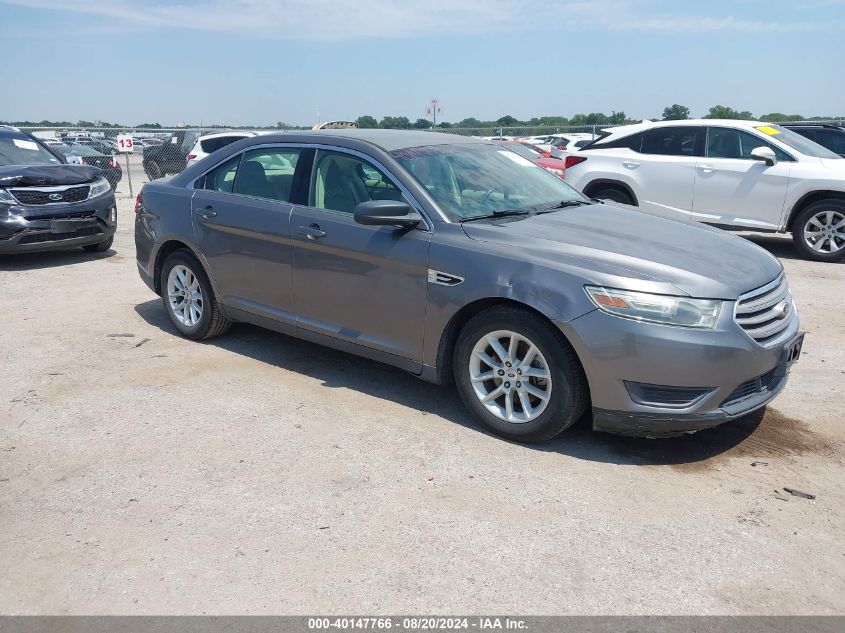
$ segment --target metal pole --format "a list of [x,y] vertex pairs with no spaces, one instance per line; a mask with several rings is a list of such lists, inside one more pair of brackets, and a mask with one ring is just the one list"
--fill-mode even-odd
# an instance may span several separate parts
[[126,167],[129,189],[130,198],[134,198],[132,183],[130,166],[129,165],[129,152],[125,152],[125,157]]

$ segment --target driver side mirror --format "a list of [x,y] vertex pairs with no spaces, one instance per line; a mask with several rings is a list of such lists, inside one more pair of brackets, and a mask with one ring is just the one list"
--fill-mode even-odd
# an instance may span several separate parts
[[752,159],[765,162],[767,166],[774,166],[778,161],[775,152],[770,147],[763,146],[752,149],[751,156]]
[[364,225],[387,226],[395,226],[411,230],[423,221],[421,215],[404,202],[388,200],[371,200],[357,204],[354,213],[354,220],[358,223]]

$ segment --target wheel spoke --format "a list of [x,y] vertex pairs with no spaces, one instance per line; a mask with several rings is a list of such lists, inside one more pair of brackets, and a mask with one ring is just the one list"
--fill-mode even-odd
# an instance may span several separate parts
[[528,393],[536,397],[541,400],[546,401],[549,396],[547,391],[542,390],[529,383],[525,383],[525,388]]
[[507,351],[505,349],[497,338],[493,336],[488,336],[487,341],[501,361],[501,362],[505,362],[508,355]]
[[823,252],[822,247],[825,241],[825,239],[823,238],[819,238],[816,242],[812,244],[812,249],[815,251],[819,252]]
[[523,359],[518,363],[517,367],[530,366],[536,356],[539,350],[532,344]]
[[500,396],[505,392],[505,388],[503,384],[502,384],[482,398],[482,402],[486,403],[496,399]]
[[519,337],[515,334],[510,337],[508,351],[508,355],[512,363],[516,360],[516,355],[517,349],[519,342]]
[[508,421],[512,420],[514,411],[513,408],[513,391],[508,391],[505,395],[505,416]]
[[834,213],[831,211],[827,211],[825,214],[825,223],[828,225],[832,224],[833,218]]
[[496,373],[493,371],[489,371],[491,372],[486,372],[473,377],[471,379],[473,383],[484,382],[489,380],[493,380],[496,376]]
[[524,369],[522,374],[523,378],[531,377],[549,379],[549,374],[545,368],[531,367],[526,368],[528,369]]
[[839,229],[845,227],[845,217],[842,217],[837,224],[835,224],[833,228],[835,229]]
[[502,368],[503,364],[492,359],[486,352],[482,351],[477,351],[476,354],[481,361],[487,365],[492,368]]
[[814,217],[809,220],[808,224],[816,227],[821,230],[824,229],[824,225],[819,221],[817,217]]
[[528,396],[525,392],[519,392],[519,397],[522,408],[524,413],[526,417],[530,418],[533,413],[533,408],[530,403],[530,400]]

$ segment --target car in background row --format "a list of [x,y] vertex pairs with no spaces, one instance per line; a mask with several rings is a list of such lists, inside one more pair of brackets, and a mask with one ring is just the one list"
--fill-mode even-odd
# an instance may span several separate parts
[[103,154],[91,147],[80,143],[66,143],[52,147],[52,149],[62,154],[68,164],[92,165],[99,168],[103,171],[103,175],[108,181],[113,191],[122,178],[122,168],[116,155]]
[[820,261],[837,261],[845,257],[845,159],[809,139],[779,125],[748,121],[702,119],[698,120],[648,122],[603,130],[601,138],[567,157],[567,181],[588,196],[641,207],[649,212],[673,218],[696,221],[733,230],[791,232],[796,249],[805,258]]
[[111,185],[102,175],[102,169],[88,165],[69,165],[37,139],[14,128],[0,125],[0,253],[17,253],[73,247],[81,247],[90,252],[101,252],[111,248],[117,222],[117,209]]
[[527,144],[516,141],[496,141],[497,144],[510,150],[520,156],[540,166],[561,179],[565,179],[565,162],[561,160],[544,156],[543,153]]
[[199,137],[187,157],[187,165],[190,165],[219,149],[233,142],[267,132],[239,131],[227,131],[204,135]]
[[784,127],[793,131],[844,157],[845,157],[845,126],[832,125],[828,124],[785,124]]
[[779,260],[746,240],[709,227],[674,221],[610,204],[596,204],[534,164],[492,142],[434,132],[351,129],[277,134],[239,140],[173,178],[145,183],[136,203],[135,233],[138,272],[157,295],[174,328],[189,339],[200,340],[224,334],[233,321],[245,321],[396,366],[434,383],[454,382],[467,408],[484,427],[511,440],[545,441],[571,426],[590,408],[595,429],[635,435],[671,435],[719,425],[767,405],[784,387],[803,340],[797,311]]
[[144,170],[150,180],[155,180],[169,174],[177,174],[184,170],[187,164],[187,158],[200,135],[196,130],[178,130],[171,134],[168,140],[159,145],[152,144],[143,147],[143,157],[142,162]]

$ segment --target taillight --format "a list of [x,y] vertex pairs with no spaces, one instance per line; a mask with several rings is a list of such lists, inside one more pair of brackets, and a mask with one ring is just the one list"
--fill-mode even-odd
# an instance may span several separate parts
[[142,193],[140,191],[136,197],[135,207],[134,209],[135,213],[141,213],[141,211],[143,207],[142,197]]
[[189,154],[187,157],[187,161],[190,161],[196,159],[197,155],[195,154]]
[[88,165],[88,163],[86,159],[84,158],[80,158],[80,160],[81,164],[86,165]]
[[568,169],[587,160],[587,157],[583,156],[570,156],[565,156],[565,169]]
[[116,169],[119,166],[116,159],[114,158],[110,158],[109,161],[109,163],[111,167]]

